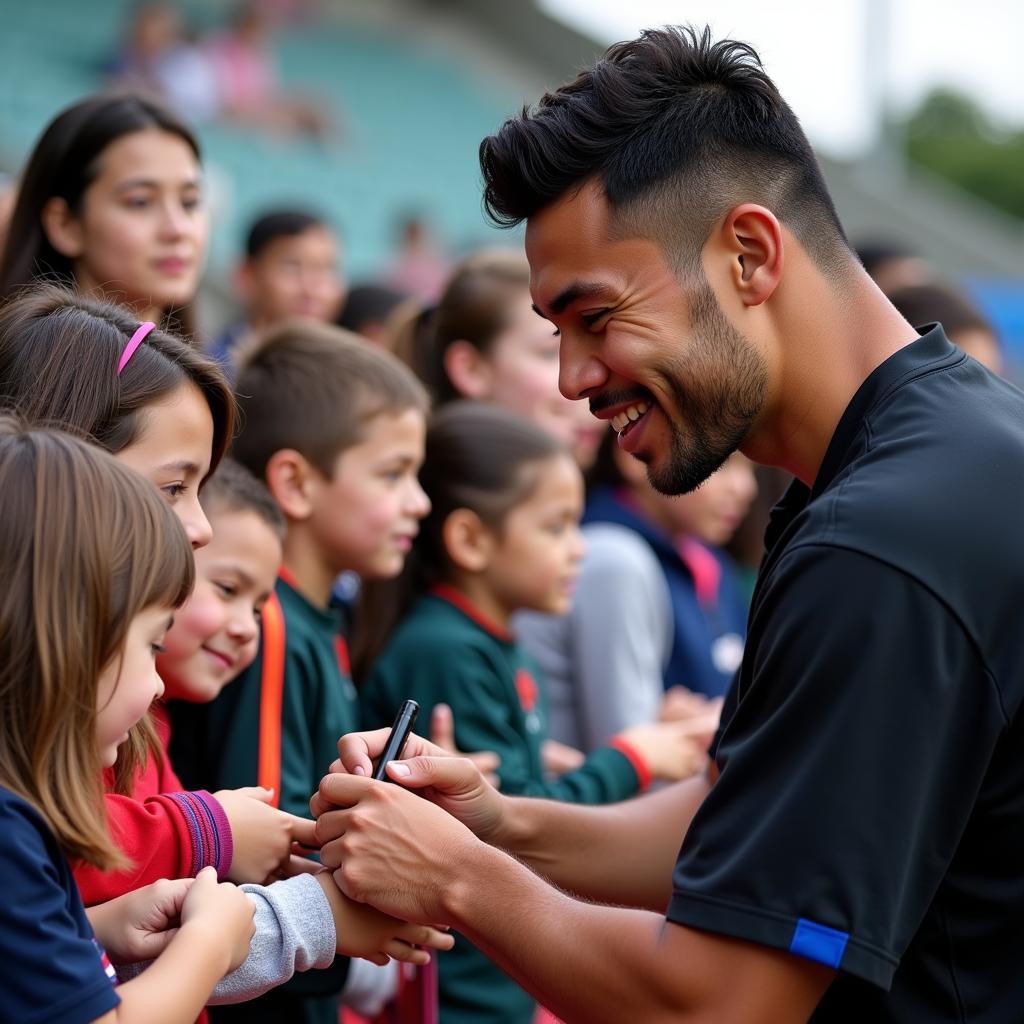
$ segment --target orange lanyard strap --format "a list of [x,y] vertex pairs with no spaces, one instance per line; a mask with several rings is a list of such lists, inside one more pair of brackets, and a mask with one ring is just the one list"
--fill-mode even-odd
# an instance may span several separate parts
[[273,805],[279,807],[281,774],[281,732],[285,655],[285,626],[282,608],[277,595],[272,593],[262,609],[262,665],[259,720],[258,785],[273,790]]

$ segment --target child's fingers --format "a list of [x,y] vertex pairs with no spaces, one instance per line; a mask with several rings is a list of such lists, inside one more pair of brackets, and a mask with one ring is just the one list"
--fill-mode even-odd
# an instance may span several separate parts
[[445,930],[430,926],[414,925],[409,925],[402,929],[397,938],[418,946],[428,947],[440,950],[450,950],[454,945],[454,936]]
[[306,847],[313,849],[320,848],[315,836],[316,820],[305,818],[289,814],[290,828],[293,841],[301,844]]
[[421,949],[397,939],[390,939],[381,949],[392,958],[398,961],[424,966],[430,961],[430,954],[428,950]]
[[443,703],[435,705],[431,718],[430,740],[437,746],[454,753],[458,750],[455,744],[453,717],[451,709],[448,705]]
[[287,864],[283,866],[281,873],[283,878],[293,877],[300,874],[310,874],[315,875],[324,870],[323,865],[318,862],[294,853],[289,858]]
[[272,801],[274,794],[273,790],[258,786],[252,786],[238,788],[235,792],[240,795],[266,803]]
[[488,751],[481,751],[464,755],[476,765],[483,775],[489,775],[495,773],[500,766],[500,756],[496,752]]

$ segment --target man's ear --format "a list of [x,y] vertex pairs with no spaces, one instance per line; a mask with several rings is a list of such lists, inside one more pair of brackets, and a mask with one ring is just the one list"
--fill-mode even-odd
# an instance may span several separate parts
[[443,357],[444,369],[453,386],[463,397],[479,400],[487,399],[493,390],[493,372],[489,361],[476,347],[466,340],[459,339],[450,343],[445,350]]
[[475,512],[465,508],[459,508],[449,514],[442,527],[442,539],[448,557],[457,568],[467,573],[480,573],[488,567],[494,548],[494,535],[490,528],[486,526]]
[[73,212],[64,198],[55,196],[50,198],[45,202],[41,212],[40,219],[43,230],[51,246],[62,255],[71,260],[80,258],[84,249],[83,233],[79,219]]
[[317,476],[323,476],[303,455],[293,449],[282,449],[271,456],[265,471],[265,481],[271,493],[287,519],[300,522],[310,517],[313,507],[312,494],[317,482]]
[[784,245],[782,228],[776,216],[768,209],[758,204],[746,203],[735,208],[726,217],[719,232],[719,243],[730,257],[730,282],[745,306],[758,306],[770,298],[781,280],[784,261]]

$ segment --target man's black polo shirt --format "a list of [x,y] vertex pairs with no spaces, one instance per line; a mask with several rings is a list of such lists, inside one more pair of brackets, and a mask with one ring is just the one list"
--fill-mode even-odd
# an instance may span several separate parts
[[836,429],[812,491],[794,484],[773,514],[766,558],[753,599],[746,651],[713,752],[722,773],[688,831],[678,860],[669,920],[791,951],[840,969],[812,1020],[876,1022],[1024,1022],[1024,738],[1020,715],[1024,676],[1024,395],[952,346],[937,327],[887,360],[862,384]]

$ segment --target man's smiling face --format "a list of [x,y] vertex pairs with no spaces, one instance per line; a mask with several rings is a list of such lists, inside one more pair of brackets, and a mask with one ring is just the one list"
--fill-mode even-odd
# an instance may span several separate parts
[[700,484],[740,445],[763,406],[768,373],[760,353],[725,317],[708,282],[699,278],[683,284],[659,244],[647,238],[616,238],[612,212],[599,186],[590,182],[530,217],[526,234],[526,250],[532,273],[531,288],[537,310],[560,330],[560,390],[571,399],[589,399],[592,414],[612,422],[619,435],[619,445],[646,464],[651,483],[664,494],[686,493]]

